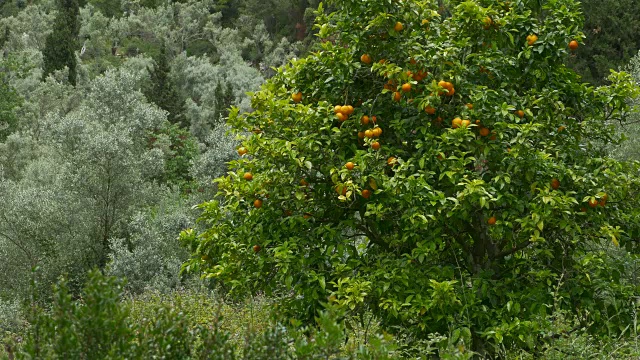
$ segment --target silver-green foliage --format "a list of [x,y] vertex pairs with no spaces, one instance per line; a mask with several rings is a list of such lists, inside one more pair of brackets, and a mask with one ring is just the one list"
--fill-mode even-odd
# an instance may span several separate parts
[[110,262],[107,269],[107,274],[127,278],[126,288],[129,292],[138,293],[148,289],[164,292],[181,286],[180,271],[180,266],[188,257],[188,252],[182,248],[177,240],[176,235],[182,230],[193,224],[195,215],[191,209],[190,201],[171,191],[167,190],[162,201],[151,210],[143,210],[134,215],[127,225],[128,238],[116,239],[112,241],[111,246]]
[[[31,269],[39,266],[38,281],[44,290],[61,274],[67,273],[72,283],[79,283],[88,269],[97,265],[104,265],[108,259],[110,239],[126,235],[129,219],[141,209],[154,202],[157,185],[148,180],[163,169],[163,155],[159,150],[147,148],[146,134],[166,122],[165,112],[147,103],[140,92],[134,90],[139,79],[136,75],[124,70],[112,70],[96,79],[82,91],[83,100],[66,114],[56,111],[46,113],[43,118],[33,116],[38,122],[37,138],[32,128],[13,135],[0,148],[0,166],[3,176],[0,180],[0,256],[0,287],[25,296],[32,275]],[[20,144],[30,145],[21,149]]]
[[[629,99],[636,106],[636,110],[628,115],[629,119],[625,124],[615,124],[620,132],[627,138],[627,141],[615,146],[613,146],[611,152],[614,157],[625,160],[640,160],[640,99]],[[638,85],[640,86],[640,51],[630,62],[626,69],[633,77]]]

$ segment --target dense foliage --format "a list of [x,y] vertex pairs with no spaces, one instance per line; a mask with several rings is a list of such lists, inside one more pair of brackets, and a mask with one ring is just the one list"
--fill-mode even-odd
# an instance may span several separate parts
[[[169,302],[153,304],[144,309],[133,309],[143,313],[143,318],[132,314],[132,304],[121,301],[123,294],[123,282],[113,277],[105,277],[94,270],[82,292],[82,301],[74,300],[65,282],[59,283],[56,287],[50,314],[37,309],[33,310],[33,325],[23,346],[18,350],[11,350],[11,354],[18,359],[118,359],[129,358],[134,359],[151,358],[174,359],[315,359],[320,358],[353,359],[394,359],[392,349],[382,337],[373,337],[370,345],[361,347],[345,353],[342,347],[344,343],[344,328],[335,321],[335,315],[327,312],[318,317],[318,330],[311,329],[307,332],[289,332],[281,326],[273,325],[259,333],[249,330],[240,344],[231,343],[231,334],[223,329],[222,320],[219,314],[208,314],[214,320],[207,324],[200,324],[189,309],[184,309],[182,302],[171,306]],[[208,300],[202,297],[187,305],[194,306]]]
[[[637,32],[637,1],[487,0],[256,1],[7,0],[0,7],[0,357],[84,358],[209,358],[474,358],[638,358],[637,295],[637,197],[638,97],[630,81],[640,82],[640,59]],[[595,88],[581,81],[610,86]],[[630,73],[609,73],[619,67]]]
[[237,295],[263,291],[283,295],[290,311],[302,320],[312,318],[327,301],[355,312],[371,309],[388,327],[400,325],[425,338],[430,334],[456,332],[468,335],[462,341],[479,353],[493,353],[501,346],[534,349],[545,344],[545,320],[552,310],[571,312],[581,326],[600,334],[615,334],[632,321],[633,313],[629,307],[638,286],[621,278],[620,266],[608,252],[620,245],[635,251],[638,231],[638,164],[613,161],[602,144],[619,142],[610,123],[628,121],[628,99],[639,96],[629,74],[611,73],[609,86],[595,88],[585,83],[564,64],[583,37],[579,3],[572,0],[552,0],[540,2],[451,1],[445,9],[430,1],[336,1],[337,11],[325,16],[319,13],[319,36],[324,40],[317,50],[283,68],[252,97],[252,113],[232,112],[229,122],[242,140],[241,159],[231,163],[233,171],[218,180],[220,198],[202,205],[202,221],[210,225],[206,231],[183,231],[182,239],[195,255],[185,268],[219,280]]
[[635,9],[640,7],[640,1],[636,0],[607,1],[591,0],[581,0],[582,8],[585,18],[583,30],[586,35],[585,42],[570,61],[571,66],[583,76],[585,80],[595,84],[604,84],[610,68],[617,69],[624,67],[637,53],[640,49],[640,39],[637,35],[640,30],[640,14],[636,11],[628,11],[628,9]]

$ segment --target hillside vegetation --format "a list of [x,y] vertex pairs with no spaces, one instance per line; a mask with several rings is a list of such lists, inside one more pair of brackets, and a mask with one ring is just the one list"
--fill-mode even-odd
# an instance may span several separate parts
[[640,18],[635,1],[519,0],[340,0],[320,1],[190,0],[172,2],[152,0],[12,0],[0,6],[0,359],[307,359],[634,358],[639,357],[637,313],[640,226],[639,173]]

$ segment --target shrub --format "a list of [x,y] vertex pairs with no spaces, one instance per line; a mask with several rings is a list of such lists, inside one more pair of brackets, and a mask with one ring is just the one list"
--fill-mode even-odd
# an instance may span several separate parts
[[74,301],[64,281],[59,282],[54,291],[54,299],[50,310],[35,309],[25,344],[16,355],[19,359],[45,358],[50,359],[120,359],[124,358],[201,359],[270,359],[318,359],[331,355],[338,359],[389,359],[392,349],[390,339],[376,338],[367,346],[362,346],[350,353],[344,353],[342,347],[345,337],[345,328],[338,320],[340,313],[323,312],[319,315],[317,327],[308,327],[300,329],[288,328],[278,324],[270,325],[260,332],[249,327],[240,343],[230,342],[231,336],[222,323],[220,307],[202,295],[176,293],[168,300],[157,295],[139,298],[135,301],[123,301],[124,281],[103,275],[98,271],[93,271],[89,275],[81,297]]

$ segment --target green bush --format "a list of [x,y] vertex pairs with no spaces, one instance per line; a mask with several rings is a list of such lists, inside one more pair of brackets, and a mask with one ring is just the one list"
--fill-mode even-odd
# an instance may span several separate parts
[[[73,298],[65,281],[60,281],[54,290],[53,302],[50,309],[34,308],[31,323],[24,346],[15,354],[18,359],[250,359],[391,359],[393,355],[390,338],[381,336],[372,336],[370,342],[345,352],[346,328],[339,312],[327,311],[319,314],[316,327],[288,328],[277,322],[266,322],[266,303],[258,302],[257,311],[239,317],[244,320],[251,319],[253,324],[244,329],[244,338],[232,341],[232,333],[226,329],[240,329],[225,325],[222,314],[229,314],[240,309],[226,307],[201,294],[176,293],[171,297],[162,297],[158,294],[152,294],[127,301],[123,300],[124,292],[124,281],[103,275],[97,270],[91,272],[80,298]],[[253,323],[253,314],[259,314],[257,321]]]

